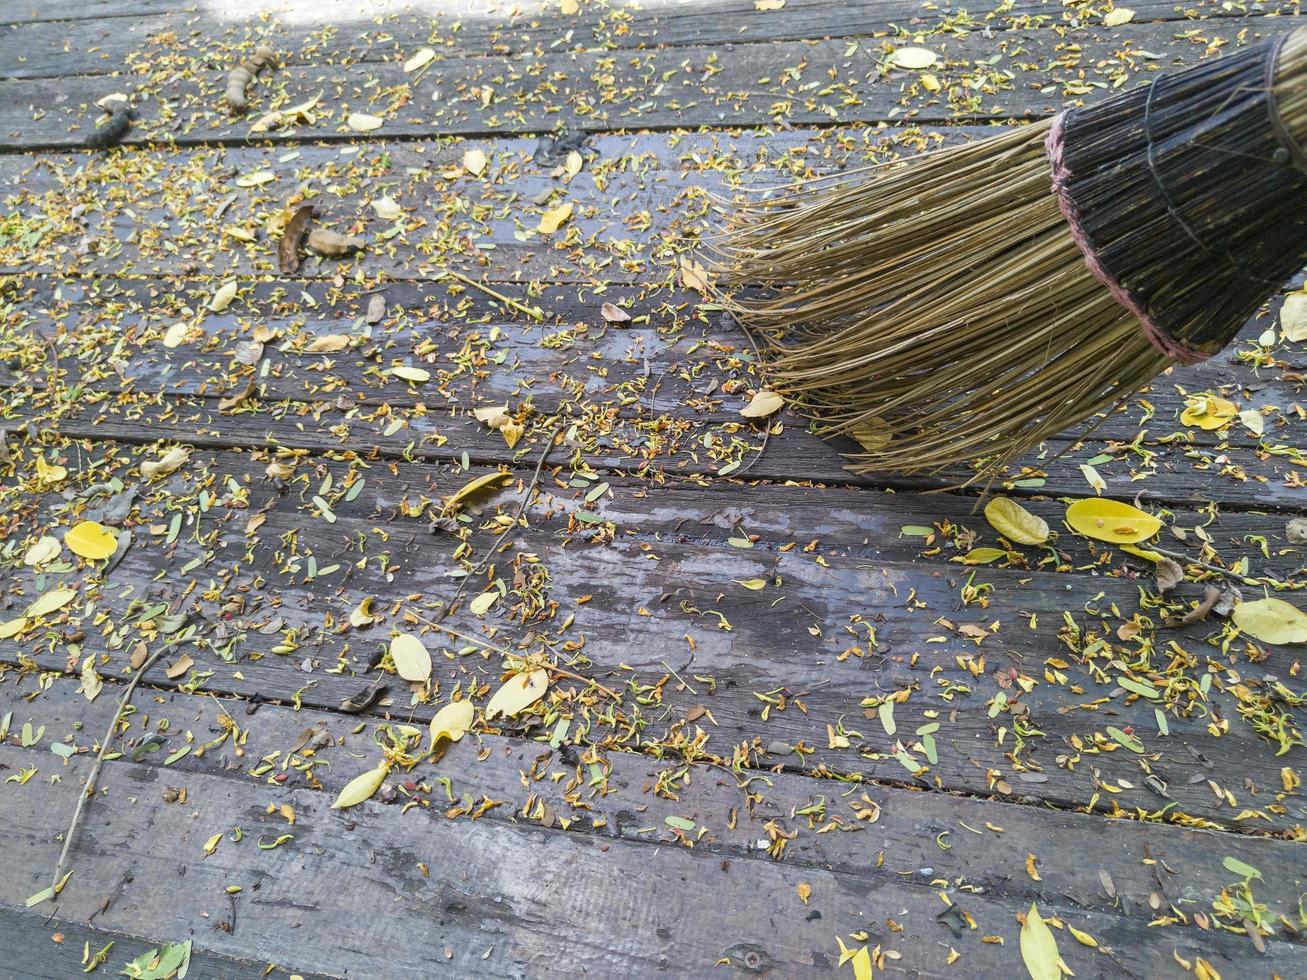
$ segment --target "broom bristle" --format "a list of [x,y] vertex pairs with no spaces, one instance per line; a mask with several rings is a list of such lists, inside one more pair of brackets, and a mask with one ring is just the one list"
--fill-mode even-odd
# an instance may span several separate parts
[[[853,471],[930,472],[964,460],[979,460],[977,476],[988,475],[1059,431],[1120,403],[1173,362],[1150,341],[1139,321],[1092,273],[1051,188],[1047,142],[1052,120],[1007,130],[981,141],[886,164],[837,184],[827,179],[794,186],[746,206],[737,227],[725,237],[715,267],[725,304],[745,326],[764,335],[771,351],[767,381],[815,418],[819,434],[852,436],[865,450],[849,457]],[[1287,92],[1279,104],[1289,130],[1297,136],[1307,124],[1307,32],[1297,32],[1282,50],[1276,84]],[[758,283],[773,289],[762,297],[731,291]]]

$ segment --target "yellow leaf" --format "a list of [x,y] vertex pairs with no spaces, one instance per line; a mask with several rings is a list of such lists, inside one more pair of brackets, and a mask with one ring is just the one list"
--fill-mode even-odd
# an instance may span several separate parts
[[524,432],[524,426],[515,422],[510,421],[502,425],[499,430],[505,439],[507,447],[510,449],[514,448]]
[[399,634],[393,638],[390,644],[389,651],[397,672],[406,681],[425,683],[429,680],[432,669],[432,663],[429,652],[418,638],[408,634]]
[[326,334],[315,337],[304,349],[304,353],[335,353],[347,347],[350,342],[350,337],[342,334]]
[[485,716],[488,721],[501,714],[512,717],[539,700],[548,688],[548,676],[546,670],[538,669],[528,674],[519,674],[507,681],[492,697],[485,710]]
[[757,591],[766,588],[767,581],[762,578],[755,578],[744,580],[735,580],[738,584],[747,589]]
[[573,205],[570,201],[564,203],[548,210],[541,216],[538,227],[538,231],[544,234],[551,234],[558,231],[561,226],[568,221],[572,214]]
[[497,485],[511,478],[512,474],[504,471],[500,471],[481,476],[468,483],[453,495],[448,502],[451,506],[457,504],[487,488]]
[[478,617],[483,617],[488,613],[490,609],[500,597],[500,592],[493,590],[489,590],[478,595],[469,602],[469,610]]
[[238,176],[235,181],[236,185],[243,188],[255,187],[272,181],[276,179],[273,171],[268,169],[260,169],[249,174]]
[[37,478],[40,483],[48,485],[56,484],[67,478],[67,470],[64,466],[48,463],[43,457],[38,455],[36,461]]
[[1037,882],[1041,880],[1036,864],[1037,860],[1036,855],[1028,852],[1025,863],[1026,871],[1028,875],[1032,880]]
[[411,383],[424,383],[430,379],[430,372],[425,369],[403,366],[399,366],[391,369],[390,373],[394,376]]
[[1067,508],[1066,521],[1075,530],[1083,535],[1107,542],[1136,544],[1149,538],[1161,528],[1162,522],[1157,518],[1131,505],[1109,499],[1092,498],[1074,502]]
[[64,541],[68,548],[80,557],[90,560],[102,560],[112,556],[117,546],[117,538],[111,530],[94,521],[83,521],[68,530],[64,536]]
[[391,198],[386,196],[371,201],[371,205],[375,213],[383,220],[392,221],[398,219],[403,213],[402,208]]
[[1001,549],[989,547],[984,547],[970,550],[966,555],[961,557],[961,562],[968,565],[987,564],[1005,557],[1007,553]]
[[164,334],[162,341],[165,347],[171,349],[178,347],[183,341],[190,329],[189,325],[182,322],[171,325]]
[[461,701],[448,704],[439,710],[430,723],[431,746],[433,750],[442,737],[456,743],[464,736],[473,722],[474,710],[471,701]]
[[1099,494],[1106,489],[1106,483],[1101,476],[1093,466],[1088,464],[1080,464],[1080,468],[1086,480],[1093,489]]
[[932,93],[940,91],[942,86],[937,76],[929,73],[920,76],[920,81],[923,88]]
[[571,16],[579,13],[579,5],[578,0],[561,0],[560,7],[560,12],[565,16]]
[[1265,417],[1258,409],[1248,409],[1239,412],[1239,419],[1246,428],[1255,435],[1259,436],[1263,435],[1265,427]]
[[1299,342],[1307,339],[1307,290],[1299,290],[1286,295],[1280,314],[1280,322],[1283,335],[1286,340],[1293,342]]
[[1307,613],[1279,598],[1264,598],[1237,604],[1231,614],[1232,620],[1240,630],[1263,642],[1277,645],[1307,642]]
[[896,67],[912,70],[920,70],[932,67],[937,63],[937,55],[932,51],[926,48],[909,46],[897,49],[890,56],[891,63]]
[[204,854],[207,856],[212,855],[216,850],[222,838],[221,832],[210,837],[206,842],[204,846]]
[[7,639],[20,633],[26,628],[29,620],[25,617],[19,617],[0,624],[0,639]]
[[866,452],[877,452],[885,448],[893,438],[893,433],[888,424],[883,418],[873,417],[862,421],[847,431],[847,435],[855,440]]
[[430,63],[435,58],[436,54],[435,50],[429,47],[423,47],[403,63],[403,70],[406,74],[414,72]]
[[712,291],[706,267],[702,263],[682,256],[679,261],[681,282],[686,287],[697,291],[708,296]]
[[219,287],[209,301],[207,308],[213,312],[224,312],[234,299],[237,293],[237,281],[229,280]]
[[476,419],[494,429],[498,430],[511,421],[508,411],[508,406],[507,404],[496,406],[483,406],[473,410],[473,414]]
[[1062,974],[1060,967],[1056,941],[1050,929],[1039,916],[1036,904],[1032,903],[1020,935],[1020,945],[1022,956],[1032,980],[1061,980]]
[[763,418],[773,414],[784,406],[785,402],[782,396],[769,390],[764,389],[756,392],[746,407],[741,410],[741,415],[748,418]]
[[33,567],[49,563],[58,557],[61,551],[61,546],[58,540],[52,536],[44,535],[28,548],[24,556],[24,564]]
[[565,159],[564,168],[569,178],[574,177],[580,172],[583,166],[584,162],[583,158],[579,152],[571,150]]
[[479,177],[484,171],[487,165],[487,156],[481,149],[470,149],[465,152],[462,165],[465,171],[472,176]]
[[779,10],[784,8],[786,0],[755,0],[754,6],[756,10],[766,12]]
[[1107,12],[1103,18],[1103,22],[1104,26],[1111,27],[1121,26],[1132,21],[1136,12],[1130,8],[1118,7]]
[[388,772],[388,767],[384,763],[376,768],[368,771],[356,777],[345,786],[331,807],[341,809],[354,806],[371,798],[381,786]]
[[984,515],[993,528],[1013,543],[1027,545],[1042,545],[1049,538],[1049,528],[1044,520],[1031,513],[1017,502],[1005,497],[996,497],[988,502],[984,511]]
[[191,450],[185,447],[175,446],[157,460],[148,460],[141,463],[140,467],[141,475],[148,480],[153,480],[171,474],[187,462],[191,454]]
[[799,898],[806,905],[808,903],[812,893],[812,886],[807,881],[798,883],[796,890]]
[[384,121],[380,117],[364,113],[356,112],[350,114],[347,118],[347,123],[349,127],[357,132],[372,132],[382,127]]
[[1067,926],[1068,930],[1077,941],[1083,945],[1093,948],[1097,948],[1098,944],[1095,938],[1091,935],[1072,926],[1068,922]]
[[369,596],[363,599],[351,612],[349,616],[349,623],[356,628],[361,628],[377,622],[381,617],[374,613],[373,609],[374,597]]
[[869,950],[863,945],[853,953],[851,960],[853,967],[855,980],[873,980],[873,968]]
[[1239,414],[1238,406],[1228,400],[1214,396],[1191,396],[1186,401],[1186,408],[1182,413],[1180,419],[1183,424],[1211,431],[1222,427]]

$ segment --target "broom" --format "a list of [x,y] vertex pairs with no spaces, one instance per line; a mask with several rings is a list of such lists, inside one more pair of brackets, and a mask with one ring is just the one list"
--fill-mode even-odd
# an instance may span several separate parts
[[[1150,85],[976,142],[858,171],[854,182],[818,178],[745,205],[737,226],[722,237],[714,265],[724,307],[769,342],[768,384],[815,418],[818,434],[853,436],[864,449],[848,458],[854,473],[931,471],[969,459],[988,476],[1050,435],[1122,402],[1172,363],[1197,363],[1219,351],[1283,282],[1307,264],[1307,161],[1298,142],[1307,136],[1307,30],[1298,30],[1155,80]],[[755,283],[772,288],[745,294],[737,288]]]

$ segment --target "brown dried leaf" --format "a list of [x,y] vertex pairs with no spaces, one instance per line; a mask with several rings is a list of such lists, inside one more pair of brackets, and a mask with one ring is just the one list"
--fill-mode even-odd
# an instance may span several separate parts
[[315,228],[308,234],[308,247],[320,255],[327,257],[338,258],[347,256],[364,248],[366,243],[363,239],[357,236],[347,236],[327,229]]
[[296,273],[300,265],[299,248],[310,222],[314,215],[314,206],[306,204],[299,207],[285,225],[278,249],[279,268],[282,273],[287,275]]
[[1172,559],[1164,557],[1155,566],[1155,577],[1159,593],[1164,593],[1179,584],[1184,578],[1184,572],[1182,567]]

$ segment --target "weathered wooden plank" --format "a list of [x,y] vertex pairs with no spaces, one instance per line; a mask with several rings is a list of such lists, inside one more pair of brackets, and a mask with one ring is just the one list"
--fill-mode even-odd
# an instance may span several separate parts
[[[290,66],[269,76],[254,113],[324,93],[314,127],[277,130],[265,135],[272,140],[354,140],[358,135],[345,123],[350,112],[368,112],[386,119],[376,136],[395,137],[632,129],[653,130],[702,126],[817,125],[863,121],[941,122],[1040,117],[1055,111],[1066,100],[1140,81],[1161,66],[1191,63],[1206,54],[1210,44],[1277,31],[1276,19],[1231,17],[1186,30],[1168,22],[1084,29],[1072,45],[1061,30],[1036,28],[931,39],[941,58],[938,93],[918,86],[915,73],[883,70],[878,42],[866,54],[849,41],[781,41],[742,46],[724,60],[713,46],[696,46],[614,54],[603,51],[552,52],[456,59],[436,63],[419,81],[393,62],[347,66]],[[174,53],[142,59],[131,93],[143,114],[124,142],[181,145],[245,140],[250,121],[233,119],[220,105],[221,71],[178,71]],[[109,79],[94,76],[0,80],[0,127],[10,150],[75,146],[85,139]]]
[[[922,884],[966,883],[971,894],[1019,902],[1062,903],[1144,924],[1157,917],[1157,896],[1207,915],[1232,877],[1222,863],[1229,856],[1265,872],[1256,892],[1271,912],[1293,920],[1303,880],[1292,859],[1298,845],[1134,821],[1124,821],[875,785],[852,786],[780,772],[750,781],[747,795],[731,773],[628,753],[596,753],[604,778],[594,783],[570,739],[556,747],[478,732],[444,752],[436,763],[393,776],[399,805],[413,800],[457,820],[468,801],[495,800],[479,820],[541,826],[553,831],[685,848],[709,861],[747,859],[764,851],[787,868],[909,876]],[[262,759],[275,757],[277,765],[255,778],[277,792],[314,788],[329,800],[377,753],[370,731],[337,714],[264,705],[250,715],[245,702],[143,692],[119,746],[124,757],[156,770],[152,783],[184,789],[192,775],[246,775]],[[16,705],[15,721],[44,727],[44,740],[28,749],[28,763],[46,771],[53,763],[46,746],[61,741],[82,755],[95,749],[84,733],[102,731],[114,709],[106,696],[88,704],[67,680],[43,687],[39,697]],[[177,750],[221,735],[223,713],[240,727],[242,756],[227,740],[203,753]],[[1110,931],[1095,937],[1103,946],[1119,946],[1121,925],[1105,916]],[[1033,854],[1039,880],[1020,869]],[[303,754],[305,732],[315,735],[311,756]],[[773,847],[778,829],[786,835],[784,847]],[[1286,928],[1282,937],[1295,943],[1303,938]],[[312,778],[301,768],[313,759]]]
[[[587,839],[524,826],[445,820],[416,807],[401,819],[391,808],[369,803],[344,813],[330,811],[321,793],[280,789],[252,795],[247,781],[205,774],[188,776],[186,806],[160,805],[151,798],[160,785],[158,770],[126,762],[110,763],[111,778],[134,781],[140,793],[95,801],[73,859],[94,858],[98,882],[129,881],[96,920],[107,929],[148,918],[157,931],[180,932],[205,917],[232,925],[230,933],[214,927],[209,947],[228,955],[274,959],[292,947],[307,968],[361,976],[378,975],[375,950],[387,950],[385,976],[427,974],[438,965],[464,976],[632,975],[673,966],[687,976],[707,976],[721,959],[750,954],[788,976],[827,975],[834,961],[831,933],[845,936],[869,926],[865,908],[892,909],[893,929],[876,914],[869,925],[901,969],[943,975],[950,945],[978,970],[993,971],[1009,960],[1012,950],[979,941],[981,936],[1002,934],[1016,946],[1018,902],[958,896],[979,927],[951,938],[936,919],[941,905],[934,887],[889,875],[789,869],[752,855],[724,864],[681,850],[620,840]],[[10,822],[0,895],[11,906],[40,875],[27,870],[53,859],[58,847],[47,825],[49,811],[70,807],[84,763],[74,762],[67,777],[51,787],[36,780],[6,793]],[[1064,941],[1063,957],[1079,975],[1157,976],[1173,970],[1171,954],[1136,925],[1135,938],[1108,954]],[[1266,962],[1243,937],[1213,931],[1183,944],[1228,969],[1246,971]],[[106,898],[104,885],[74,876],[60,898],[62,914],[84,919]],[[294,806],[294,840],[269,851],[253,846],[260,835],[280,835],[288,828],[283,817],[264,813],[264,802]],[[1094,933],[1108,932],[1108,916],[1052,904],[1043,909]],[[1269,960],[1292,975],[1306,958],[1301,948],[1274,939],[1267,945]],[[175,876],[177,855],[201,854],[208,837],[221,837],[213,859],[188,861],[184,882]],[[22,765],[30,753],[0,746],[0,761]],[[799,881],[807,881],[818,904],[805,906],[795,895]],[[235,814],[246,833],[240,845],[228,839]]]
[[[1279,759],[1239,718],[1239,705],[1264,687],[1256,670],[1236,666],[1243,687],[1218,674],[1209,704],[1230,730],[1207,732],[1211,717],[1176,701],[1166,738],[1158,738],[1154,704],[1128,698],[1102,656],[1082,660],[1066,646],[1064,611],[1091,637],[1108,637],[1137,607],[1137,586],[1130,580],[937,564],[879,541],[896,538],[900,521],[921,520],[929,501],[906,502],[895,512],[869,495],[808,496],[820,517],[806,517],[802,493],[760,490],[695,505],[691,492],[664,501],[652,487],[645,505],[635,484],[618,485],[616,509],[600,504],[588,526],[573,517],[587,483],[538,506],[531,528],[514,535],[515,553],[532,556],[527,564],[505,557],[492,575],[517,583],[489,620],[503,645],[537,634],[584,653],[584,674],[631,694],[659,690],[653,704],[622,706],[675,744],[694,710],[712,709],[710,753],[756,765],[823,766],[884,781],[909,778],[875,716],[862,720],[862,699],[905,691],[896,722],[905,737],[940,711],[949,718],[929,784],[973,793],[999,792],[1045,798],[1063,806],[1120,803],[1152,812],[1173,799],[1182,813],[1228,824],[1244,808],[1268,811],[1242,829],[1285,829],[1303,818],[1302,807],[1277,791],[1283,764],[1297,765],[1300,748]],[[373,469],[350,501],[348,473],[303,470],[285,496],[258,484],[263,463],[253,459],[243,474],[227,456],[215,470],[187,469],[134,518],[139,538],[98,596],[99,629],[133,633],[140,603],[165,605],[193,592],[184,607],[228,663],[200,650],[205,687],[330,707],[355,694],[387,635],[341,628],[351,609],[369,594],[401,624],[401,608],[430,609],[454,595],[455,540],[428,534],[421,519],[404,520],[423,500],[449,495],[472,474],[440,474],[414,467],[392,481]],[[1174,640],[1185,651],[1200,651],[1218,635],[1211,624],[1147,635],[1145,652],[1112,652],[1158,683],[1167,683],[1153,651]],[[437,657],[436,676],[442,686],[495,684],[499,658]],[[45,669],[66,669],[67,654],[30,643],[2,645],[9,663],[30,655]],[[1302,558],[1277,529],[1262,525],[1277,573]],[[1135,729],[1151,755],[1135,757],[1102,735],[1104,725]],[[595,728],[600,744],[622,745],[635,729],[611,719]],[[179,521],[175,544],[156,546],[144,528],[168,524]],[[26,585],[5,600],[17,612],[50,583]],[[199,484],[224,499],[201,515],[193,499]],[[315,518],[314,490],[331,498],[332,525]],[[825,726],[843,724],[862,733],[840,748]],[[1223,551],[1247,524],[1208,531]],[[803,703],[762,713],[761,692]],[[994,627],[981,644],[958,631],[958,623]],[[999,729],[1038,728],[1023,750]],[[58,526],[68,518],[25,515],[29,527]],[[1205,777],[1236,791],[1237,804],[1214,795]],[[724,539],[756,534],[757,546],[743,550]],[[960,605],[964,584],[987,605]],[[463,613],[454,622],[475,633],[481,624]],[[1012,686],[1009,668],[1025,679],[1026,694]],[[266,522],[243,535],[251,511]],[[289,657],[266,653],[289,638]],[[1283,705],[1284,721],[1297,726],[1293,708]],[[307,581],[308,560],[325,573]],[[1171,788],[1146,782],[1151,770]]]
[[[82,975],[86,964],[83,955],[87,943],[93,956],[112,943],[105,965],[98,967],[102,974],[113,974],[140,955],[159,948],[160,939],[137,938],[150,933],[148,925],[135,924],[135,935],[98,929],[57,915],[53,917],[43,907],[28,911],[10,908],[0,908],[0,959],[8,976],[30,980],[61,980]],[[315,980],[324,974],[310,974],[282,967],[264,971],[273,964],[249,962],[214,953],[197,944],[192,947],[189,976],[218,980],[242,980],[254,976],[284,978],[297,973],[306,980]]]
[[[535,411],[550,416],[581,399],[625,417],[691,413],[702,423],[735,423],[758,379],[754,350],[743,331],[715,310],[700,310],[691,294],[613,286],[600,292],[562,285],[500,294],[548,313],[541,324],[467,287],[402,283],[377,288],[388,312],[371,328],[363,324],[373,293],[343,295],[307,284],[297,298],[278,283],[249,282],[242,292],[238,311],[205,316],[176,347],[168,348],[159,335],[201,303],[212,287],[208,282],[144,281],[64,282],[42,278],[5,289],[37,355],[49,361],[37,338],[59,339],[58,347],[77,352],[59,363],[64,386],[115,394],[132,391],[225,399],[253,384],[263,402],[339,402],[407,409],[434,403],[461,407],[529,401]],[[1291,359],[1270,370],[1252,368],[1237,353],[1266,330],[1281,303],[1277,297],[1270,316],[1253,319],[1229,350],[1200,365],[1175,368],[1119,411],[1061,434],[1054,441],[1076,440],[1092,427],[1092,442],[1131,442],[1147,429],[1146,445],[1178,444],[1246,449],[1297,441],[1291,406],[1300,395],[1301,383],[1280,378],[1303,376]],[[1188,393],[1215,393],[1234,400],[1241,408],[1267,408],[1265,436],[1259,440],[1238,419],[1217,433],[1185,426],[1179,421]],[[235,359],[248,340],[251,321],[278,334],[255,364]],[[401,363],[433,371],[432,384],[415,387],[383,372],[387,365]],[[352,337],[352,349],[327,355],[304,353],[315,338]],[[627,325],[607,325],[596,306],[615,299],[634,320]],[[125,323],[155,326],[130,330],[110,346],[98,342]],[[28,374],[0,366],[0,384],[21,385]],[[326,293],[307,309],[302,293]]]
[[[217,53],[256,40],[273,43],[292,64],[327,56],[334,61],[402,60],[422,46],[434,46],[442,57],[563,48],[737,45],[771,41],[854,37],[906,30],[916,33],[938,29],[1002,31],[1015,24],[1063,24],[1072,28],[1097,22],[1097,10],[1074,7],[1052,8],[1040,0],[1025,0],[997,5],[927,3],[922,0],[850,0],[836,5],[816,0],[791,0],[779,10],[759,11],[752,0],[724,0],[715,4],[583,5],[576,15],[565,16],[552,4],[518,3],[507,17],[460,8],[446,12],[441,5],[370,4],[362,18],[357,4],[224,3],[221,19],[199,8],[176,10],[177,4],[130,0],[104,8],[96,3],[34,7],[29,18],[12,14],[0,37],[0,69],[6,77],[52,77],[116,71],[149,42],[185,54],[188,35],[197,34]],[[1248,4],[1246,11],[1211,0],[1180,4],[1172,0],[1143,0],[1132,7],[1135,22],[1297,11],[1292,1]],[[323,26],[337,28],[324,43]]]

